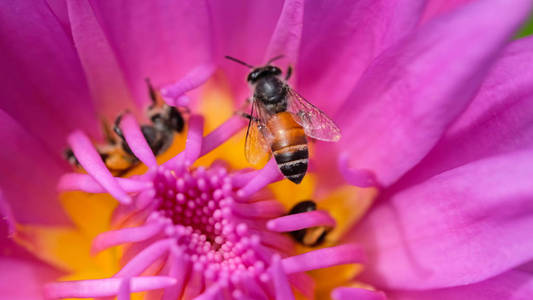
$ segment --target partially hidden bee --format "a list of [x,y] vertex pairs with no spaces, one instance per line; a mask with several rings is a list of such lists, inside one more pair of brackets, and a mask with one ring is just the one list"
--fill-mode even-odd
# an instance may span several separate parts
[[[172,145],[175,133],[180,133],[184,130],[185,124],[185,120],[182,113],[175,107],[167,105],[163,100],[161,96],[153,87],[148,79],[146,79],[150,98],[152,101],[151,105],[147,108],[146,114],[151,123],[143,125],[140,128],[146,140],[152,151],[156,156],[162,153]],[[127,143],[120,128],[120,123],[122,118],[122,114],[115,119],[112,131],[108,123],[103,122],[103,126],[106,143],[102,144],[96,144],[95,146],[106,166],[114,176],[122,176],[139,163],[139,161],[134,155]],[[81,167],[72,150],[67,148],[65,155],[69,163],[77,167]]]
[[308,137],[324,141],[338,141],[341,136],[340,131],[336,124],[319,109],[307,101],[286,83],[293,71],[290,66],[283,79],[281,69],[270,64],[283,56],[274,57],[265,66],[255,67],[232,57],[226,56],[226,58],[253,69],[247,76],[247,81],[253,90],[251,114],[242,114],[249,119],[245,143],[245,157],[251,164],[256,165],[273,155],[282,174],[288,179],[297,184],[303,180],[308,167]]
[[[316,226],[318,227],[309,228],[290,232],[290,234],[294,240],[301,244],[305,246],[314,247],[319,245],[323,243],[328,233],[333,228],[325,226]],[[289,211],[289,215],[313,211],[317,209],[316,203],[311,200],[306,200],[298,203]]]

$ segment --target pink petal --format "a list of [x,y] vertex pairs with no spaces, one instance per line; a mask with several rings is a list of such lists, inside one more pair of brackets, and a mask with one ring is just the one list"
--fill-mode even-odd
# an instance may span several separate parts
[[428,289],[475,283],[499,274],[533,259],[533,241],[530,237],[533,226],[533,186],[530,181],[533,176],[533,150],[510,153],[473,162],[437,175],[420,184],[397,193],[379,202],[348,238],[362,244],[370,257],[365,278],[379,286],[394,289]]
[[66,145],[66,136],[72,129],[80,128],[95,136],[98,123],[95,117],[95,112],[78,58],[70,37],[44,1],[33,3],[22,1],[3,1],[0,5],[0,17],[2,21],[0,32],[2,47],[0,62],[2,89],[2,99],[0,108],[25,127],[27,131],[49,148],[58,157]]
[[346,103],[341,108],[337,118],[344,135],[338,146],[351,154],[351,166],[356,169],[368,169],[376,173],[377,181],[384,186],[388,186],[423,158],[438,140],[449,124],[466,108],[496,56],[530,12],[531,0],[521,0],[514,2],[511,7],[506,0],[488,0],[469,3],[428,23],[377,58],[364,75]]
[[[72,32],[72,37],[78,53],[92,95],[98,109],[99,114],[104,116],[113,121],[116,116],[128,108],[135,109],[130,104],[132,101],[132,96],[126,81],[123,70],[115,49],[109,42],[109,38],[108,33],[100,26],[101,22],[95,14],[93,7],[88,0],[67,0],[68,14]],[[128,5],[123,8],[125,9],[131,5]]]
[[275,255],[272,259],[271,276],[272,274],[276,295],[276,299],[295,299],[288,280],[287,275],[284,270],[279,255]]
[[[105,279],[99,279],[75,281],[56,282],[47,284],[44,289],[48,298],[84,298],[101,297],[117,295],[121,290],[124,279],[120,278],[107,278]],[[129,280],[131,292],[136,292],[164,288],[176,284],[176,279],[165,276],[143,276],[141,277],[134,277]]]
[[59,273],[44,265],[39,263],[26,260],[4,257],[0,257],[0,281],[0,300],[43,300],[42,287],[43,283],[54,280],[58,277]]
[[66,163],[48,151],[47,147],[43,145],[42,141],[36,138],[29,133],[17,122],[0,109],[0,140],[4,141],[0,155],[0,162],[3,170],[0,174],[0,187],[3,191],[5,202],[11,208],[5,208],[12,212],[12,218],[22,223],[63,224],[68,222],[58,200],[58,195],[55,189],[58,179],[65,171]]
[[530,148],[533,146],[533,124],[530,119],[533,114],[533,69],[531,65],[533,58],[533,38],[529,37],[515,41],[506,48],[502,56],[492,69],[477,95],[468,108],[460,117],[447,131],[441,140],[425,158],[398,183],[401,188],[420,181],[439,173],[478,159],[513,151]]
[[361,300],[386,300],[387,298],[383,292],[373,291],[361,288],[356,288],[340,287],[334,289],[331,295],[334,300],[350,300],[354,299]]
[[390,291],[389,298],[395,300],[424,300],[428,299],[437,300],[461,300],[465,299],[474,300],[499,299],[512,300],[529,300],[533,294],[533,273],[517,270],[512,270],[502,274],[478,283],[462,286],[457,286],[448,288],[424,291]]
[[229,2],[225,1],[211,1],[210,4],[213,16],[213,26],[216,40],[215,40],[217,51],[215,56],[220,64],[229,80],[230,87],[234,91],[236,102],[244,101],[249,95],[249,90],[245,80],[247,74],[250,70],[233,62],[223,59],[223,55],[228,55],[233,56],[246,62],[253,65],[259,65],[264,63],[264,57],[267,49],[280,16],[283,1],[279,0],[275,0],[245,1],[242,0]]
[[[92,72],[105,71],[110,67],[112,72],[106,73],[98,87],[103,89],[107,86],[117,89],[123,87],[129,89],[133,98],[138,105],[143,106],[149,102],[148,92],[144,81],[148,76],[156,87],[177,81],[198,65],[206,63],[212,60],[212,36],[209,11],[206,1],[193,1],[187,2],[164,0],[149,1],[137,0],[135,1],[92,1],[81,10],[79,21],[83,21],[82,17],[91,12],[88,6],[92,8],[98,24],[80,23],[78,30],[80,41],[91,38],[90,34],[95,31],[102,31],[104,39],[99,39],[110,51],[102,48],[95,52],[94,45],[85,42],[79,51],[95,57],[103,56],[109,63],[101,64],[96,62],[89,67]],[[120,86],[105,84],[105,80],[115,80],[111,76],[119,76],[123,81]]]
[[297,88],[307,99],[329,114],[333,114],[346,99],[371,61],[385,49],[413,30],[417,24],[423,8],[424,1],[396,0],[328,1],[306,1],[305,6],[304,22],[300,56],[296,73],[298,77]]
[[[281,12],[279,19],[265,54],[264,63],[279,55],[284,55],[283,60],[289,64],[296,64],[300,47],[300,43],[302,32],[304,9],[304,0],[285,0]],[[279,60],[274,65],[280,65]]]
[[449,12],[466,3],[473,1],[474,0],[431,0],[426,3],[421,21],[423,24],[432,19],[439,16],[444,13]]

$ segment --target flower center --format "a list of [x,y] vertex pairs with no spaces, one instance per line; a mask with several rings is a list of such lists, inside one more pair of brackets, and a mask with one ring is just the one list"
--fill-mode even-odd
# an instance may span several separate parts
[[261,260],[255,250],[254,245],[259,244],[259,237],[249,233],[247,225],[243,222],[238,222],[236,218],[231,216],[235,213],[233,209],[234,199],[237,188],[233,186],[232,181],[225,168],[220,166],[215,166],[209,168],[199,167],[188,171],[184,169],[177,171],[160,168],[154,179],[155,196],[157,208],[149,217],[150,222],[156,220],[167,224],[164,231],[167,236],[175,239],[177,246],[186,259],[195,264],[195,269],[205,269],[213,281],[236,270],[247,271],[247,275],[261,275],[264,269],[265,261]]

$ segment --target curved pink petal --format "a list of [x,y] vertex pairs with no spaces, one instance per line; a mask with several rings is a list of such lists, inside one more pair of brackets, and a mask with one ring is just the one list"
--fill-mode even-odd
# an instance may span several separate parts
[[73,41],[78,53],[93,98],[96,104],[99,114],[105,117],[112,122],[116,116],[128,108],[135,109],[132,102],[131,92],[128,87],[120,61],[118,59],[116,51],[110,44],[108,35],[101,26],[100,20],[98,20],[92,5],[88,0],[66,0]]
[[329,1],[306,1],[305,6],[304,22],[300,56],[296,73],[298,78],[297,87],[300,93],[327,113],[333,114],[346,99],[363,73],[374,58],[384,50],[414,29],[418,22],[423,8],[423,1],[397,0]]
[[44,300],[45,298],[42,292],[42,287],[45,282],[53,281],[58,277],[59,273],[39,263],[22,259],[3,257],[0,256],[0,279],[0,300]]
[[338,287],[332,291],[331,296],[334,300],[355,300],[353,299],[362,300],[386,300],[387,298],[383,292],[377,291],[373,291],[361,288]]
[[430,0],[432,1],[427,1],[424,10],[423,14],[420,21],[423,24],[432,19],[441,15],[441,14],[449,12],[458,7],[474,0]]
[[141,130],[141,128],[138,123],[135,119],[135,117],[130,114],[123,115],[120,125],[125,139],[135,156],[142,162],[150,168],[154,169],[158,166],[156,158],[149,145]]
[[95,112],[76,51],[69,36],[44,1],[1,1],[0,6],[0,18],[2,22],[0,29],[0,42],[2,46],[2,54],[0,58],[0,80],[2,84],[2,101],[0,101],[0,108],[21,124],[35,137],[59,156],[66,144],[66,135],[73,129],[80,128],[96,136],[97,123]]
[[457,286],[448,288],[424,291],[392,291],[388,294],[390,300],[424,300],[428,299],[437,300],[461,300],[465,299],[474,300],[500,299],[511,300],[529,300],[533,294],[533,273],[517,270],[512,270],[502,274],[478,283],[462,286]]
[[531,122],[533,114],[533,53],[533,38],[529,37],[514,41],[510,46],[506,48],[502,56],[494,66],[481,87],[478,93],[466,111],[454,122],[431,152],[413,169],[397,183],[400,189],[434,175],[472,161],[507,152],[533,147],[533,122]]
[[302,33],[304,10],[304,0],[285,0],[281,12],[279,19],[265,54],[264,62],[268,62],[269,60],[283,54],[283,61],[288,62],[285,64],[281,64],[280,61],[276,61],[275,65],[294,65],[297,61],[300,48],[300,44]]
[[376,173],[377,181],[384,186],[388,186],[422,159],[435,144],[449,125],[467,106],[477,90],[493,61],[497,55],[529,13],[532,3],[528,0],[518,0],[511,7],[506,0],[488,0],[469,3],[450,13],[444,14],[430,22],[377,58],[362,77],[346,103],[342,106],[337,119],[344,135],[338,146],[351,153],[351,167],[357,169],[368,169]]
[[56,224],[61,223],[66,223],[67,219],[58,201],[58,195],[55,188],[60,176],[66,171],[66,162],[51,153],[41,140],[28,133],[22,125],[14,120],[11,116],[0,110],[0,140],[4,141],[0,155],[0,164],[2,168],[0,175],[0,187],[3,191],[5,201],[9,206],[13,218],[19,222],[26,223]]
[[[78,19],[79,23],[78,36],[85,41],[80,51],[95,57],[102,56],[106,59],[113,60],[117,63],[112,65],[113,70],[104,74],[99,87],[117,89],[121,87],[128,89],[136,103],[141,107],[150,102],[144,78],[150,78],[153,84],[158,87],[162,85],[174,82],[180,79],[197,66],[211,61],[213,53],[212,28],[210,10],[206,0],[192,1],[179,1],[163,0],[149,1],[138,0],[134,1],[89,1],[83,8]],[[102,31],[103,37],[99,41],[106,44],[106,48],[95,51],[94,46],[87,42],[88,34],[94,31]],[[104,81],[111,80],[117,75],[121,76],[124,82],[119,86],[110,85]],[[93,63],[90,70],[105,72],[108,64]],[[98,22],[93,24],[89,24],[82,18],[87,14],[92,14]]]
[[384,199],[374,208],[347,238],[362,244],[370,257],[366,277],[378,286],[393,289],[428,289],[475,283],[499,274],[533,259],[533,241],[530,237],[533,226],[533,186],[530,181],[533,176],[533,150],[510,153],[473,162],[437,175],[422,183]]
[[243,66],[222,58],[226,55],[232,56],[244,61],[252,65],[260,65],[265,62],[264,57],[266,54],[266,50],[270,42],[279,19],[284,1],[278,0],[265,0],[253,1],[239,0],[237,1],[210,1],[213,17],[213,26],[215,34],[216,53],[215,58],[220,64],[229,80],[230,87],[234,91],[236,102],[244,101],[249,95],[249,91],[246,81],[246,75],[250,70]]

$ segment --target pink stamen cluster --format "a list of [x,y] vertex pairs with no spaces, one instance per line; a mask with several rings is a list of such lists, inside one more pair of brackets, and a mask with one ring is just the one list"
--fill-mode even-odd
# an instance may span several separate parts
[[309,297],[313,297],[314,282],[304,271],[348,263],[360,263],[363,259],[362,251],[357,245],[349,244],[317,250],[293,256],[293,241],[281,232],[323,225],[334,226],[335,222],[324,210],[285,217],[283,207],[276,201],[258,193],[267,185],[282,178],[274,161],[269,162],[265,168],[255,171],[229,172],[223,164],[215,164],[209,167],[192,167],[193,162],[219,145],[242,128],[244,122],[239,118],[232,118],[208,135],[203,138],[203,118],[193,115],[188,121],[188,133],[185,150],[163,165],[158,165],[135,120],[131,115],[126,115],[121,125],[126,140],[133,152],[150,169],[146,174],[127,178],[117,178],[112,176],[85,134],[77,131],[70,136],[69,142],[76,157],[88,174],[67,174],[60,181],[59,188],[64,191],[79,190],[94,193],[110,193],[121,203],[117,211],[128,217],[120,220],[121,228],[102,233],[93,241],[93,251],[97,252],[116,245],[129,244],[124,256],[125,264],[113,278],[51,283],[45,287],[46,296],[50,298],[118,296],[120,300],[128,299],[131,292],[163,289],[161,299],[294,299],[292,287]]

